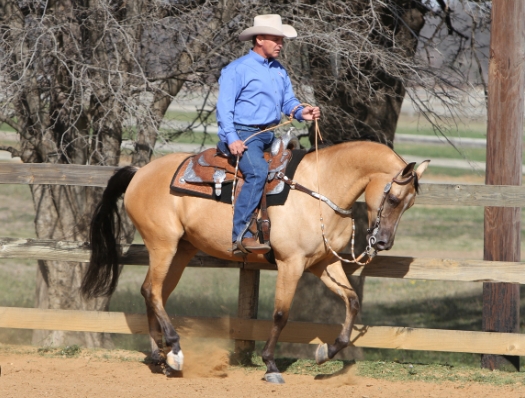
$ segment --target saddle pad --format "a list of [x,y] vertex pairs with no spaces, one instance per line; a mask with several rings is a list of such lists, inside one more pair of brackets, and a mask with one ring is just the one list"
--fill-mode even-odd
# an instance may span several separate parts
[[[176,176],[187,167],[193,156],[191,156],[183,161],[175,173],[171,182],[170,187],[172,193],[176,193],[216,200],[223,203],[231,204],[231,198],[233,182],[223,182],[220,196],[215,195],[214,185],[209,183],[203,183],[201,184],[181,182]],[[285,173],[288,178],[293,178],[298,165],[307,152],[304,150],[292,150],[292,157],[289,162],[287,167]],[[283,205],[287,199],[290,188],[288,184],[284,184],[284,188],[282,192],[278,194],[267,195],[267,206]],[[241,179],[237,179],[236,186],[236,192],[239,192],[244,181]]]

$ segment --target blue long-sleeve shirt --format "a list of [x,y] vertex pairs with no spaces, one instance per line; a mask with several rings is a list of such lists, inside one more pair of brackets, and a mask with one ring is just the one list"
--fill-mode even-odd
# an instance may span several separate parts
[[[275,60],[268,60],[251,50],[248,54],[232,62],[223,69],[219,81],[220,87],[217,108],[218,133],[220,140],[229,144],[240,139],[233,124],[236,123],[246,125],[266,125],[280,122],[282,113],[289,115],[294,108],[300,103],[295,96],[288,74],[281,64]],[[294,114],[294,118],[302,122],[302,106]]]

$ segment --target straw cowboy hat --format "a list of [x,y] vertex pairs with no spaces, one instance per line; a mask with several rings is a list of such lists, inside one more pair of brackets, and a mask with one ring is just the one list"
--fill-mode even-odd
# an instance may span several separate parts
[[259,15],[254,17],[254,26],[246,29],[239,35],[239,41],[246,41],[250,40],[257,35],[269,35],[280,36],[288,38],[293,38],[297,37],[297,31],[291,26],[286,24],[282,24],[281,16],[277,14],[268,14],[264,15]]

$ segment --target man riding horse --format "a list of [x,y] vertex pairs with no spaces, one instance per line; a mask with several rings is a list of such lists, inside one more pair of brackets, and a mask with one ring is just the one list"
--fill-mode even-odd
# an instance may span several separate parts
[[[93,216],[90,232],[91,253],[90,262],[82,283],[82,293],[88,297],[112,295],[117,285],[122,263],[119,251],[120,228],[117,202],[123,194],[126,211],[143,239],[149,254],[149,267],[141,291],[145,300],[151,347],[151,361],[165,366],[166,373],[183,371],[184,361],[180,336],[165,308],[167,300],[181,279],[184,269],[199,251],[227,261],[264,262],[265,257],[256,251],[266,251],[249,235],[242,239],[250,216],[261,197],[262,186],[255,184],[247,189],[250,179],[265,182],[267,166],[262,157],[262,150],[273,140],[273,134],[265,132],[247,141],[252,134],[280,120],[280,112],[291,113],[299,103],[294,97],[286,71],[274,60],[282,47],[282,37],[295,37],[295,30],[282,25],[280,16],[257,16],[254,27],[241,33],[241,40],[255,36],[253,51],[228,66],[223,72],[218,113],[224,147],[239,158],[247,181],[240,192],[247,196],[238,198],[233,239],[253,250],[241,259],[227,249],[231,246],[229,220],[233,220],[230,206],[213,198],[173,191],[167,188],[174,181],[174,173],[192,157],[187,153],[173,153],[154,160],[140,169],[132,166],[122,167],[111,177]],[[318,364],[325,362],[352,343],[351,334],[360,306],[358,297],[348,281],[342,263],[349,261],[338,255],[353,238],[353,222],[350,209],[357,199],[364,194],[369,221],[368,241],[370,249],[367,254],[391,249],[402,214],[414,204],[420,180],[428,165],[427,160],[415,168],[415,163],[408,163],[387,146],[375,142],[356,141],[333,145],[305,155],[297,167],[292,181],[294,186],[283,205],[269,207],[267,216],[276,221],[272,227],[272,246],[277,273],[273,314],[269,337],[261,353],[266,369],[264,378],[268,383],[283,384],[284,380],[275,361],[275,349],[282,331],[287,323],[293,298],[301,275],[307,270],[321,280],[345,304],[345,318],[339,334],[333,343],[323,341],[316,351],[315,357]],[[313,120],[320,116],[319,108],[305,107],[297,113],[300,120]],[[307,195],[298,186],[318,188]],[[351,262],[361,264],[356,256]]]
[[220,87],[217,108],[218,134],[221,141],[219,145],[221,151],[240,157],[238,165],[244,176],[245,182],[234,206],[232,240],[234,248],[241,246],[249,252],[257,254],[267,253],[270,249],[269,245],[257,241],[248,229],[253,214],[261,199],[268,171],[268,164],[264,159],[263,151],[269,149],[274,138],[272,130],[255,134],[278,124],[281,119],[281,113],[288,115],[293,112],[296,119],[310,121],[320,117],[319,107],[301,106],[294,94],[288,74],[282,65],[276,60],[283,46],[283,38],[293,38],[297,36],[296,30],[290,25],[282,24],[281,17],[275,14],[255,16],[254,26],[246,29],[238,36],[240,41],[252,40],[253,48],[248,54],[232,62],[223,69],[219,81]]

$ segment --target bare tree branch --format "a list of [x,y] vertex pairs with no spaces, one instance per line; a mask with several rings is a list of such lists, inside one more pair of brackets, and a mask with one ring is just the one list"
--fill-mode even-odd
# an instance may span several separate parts
[[11,146],[4,146],[0,145],[0,151],[6,151],[11,153],[11,157],[13,158],[16,157],[21,157],[21,152],[17,149]]
[[21,131],[22,127],[19,123],[18,123],[12,118],[0,112],[0,122],[5,123],[11,127],[16,131]]

